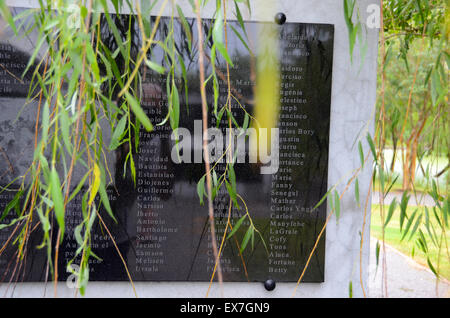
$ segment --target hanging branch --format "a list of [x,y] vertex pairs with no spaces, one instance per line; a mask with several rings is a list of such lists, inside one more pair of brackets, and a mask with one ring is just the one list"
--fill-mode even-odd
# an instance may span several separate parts
[[[208,116],[206,95],[205,82],[204,52],[203,45],[204,37],[203,39],[202,21],[200,11],[200,0],[196,0],[197,27],[198,37],[199,37],[198,44],[199,56],[198,60],[200,77],[200,89],[202,105],[203,140],[203,149],[204,155],[206,176],[208,208],[211,237],[212,246],[215,260],[218,258],[218,251],[214,219],[214,211],[212,197],[212,184],[209,155],[208,146]],[[222,286],[223,280],[220,263],[219,261],[217,268],[218,280],[220,285]]]

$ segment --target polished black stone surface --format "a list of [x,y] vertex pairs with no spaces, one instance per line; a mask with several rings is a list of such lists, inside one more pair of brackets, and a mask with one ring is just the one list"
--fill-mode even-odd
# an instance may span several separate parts
[[[325,221],[326,203],[314,211],[315,205],[327,191],[331,87],[334,31],[333,25],[292,23],[288,22],[279,25],[272,23],[278,29],[280,64],[280,114],[278,124],[280,131],[280,165],[277,173],[272,175],[260,174],[260,164],[236,163],[237,191],[244,199],[257,229],[261,232],[268,249],[264,248],[262,240],[256,235],[253,248],[250,243],[241,256],[238,247],[249,224],[245,222],[235,236],[225,241],[221,262],[224,281],[292,282],[297,281]],[[204,175],[204,165],[191,163],[176,164],[171,159],[170,125],[166,123],[150,133],[140,132],[140,149],[135,155],[137,178],[135,186],[128,172],[123,179],[123,167],[127,150],[124,145],[109,155],[114,182],[108,188],[111,204],[118,221],[117,225],[107,215],[105,211],[101,212],[126,262],[132,278],[137,281],[209,281],[214,265],[206,207],[199,204],[195,183]],[[0,177],[0,184],[4,186],[26,171],[33,154],[36,102],[31,102],[15,121],[19,109],[24,105],[30,79],[27,75],[23,81],[18,81],[31,53],[29,48],[33,34],[19,41],[6,32],[0,36]],[[194,119],[202,119],[199,89],[198,51],[194,48],[191,54],[180,24],[176,21],[177,50],[183,58],[187,72],[189,92],[187,102],[184,92],[184,83],[179,73],[176,77],[181,103],[180,126],[194,132]],[[25,263],[15,267],[15,247],[6,249],[0,257],[0,281],[8,281],[12,274],[17,281],[44,281],[47,275],[46,252],[34,247],[43,241],[38,227],[31,235]],[[233,92],[248,111],[253,114],[254,81],[252,68],[254,60],[236,35],[229,30],[229,53],[235,66],[230,70]],[[94,227],[93,250],[103,261],[93,259],[90,268],[90,279],[96,281],[128,280],[122,263],[108,234],[96,223]],[[153,123],[161,122],[167,113],[166,77],[147,69],[142,74],[143,83],[141,103]],[[60,280],[66,280],[65,265],[73,256],[77,246],[73,236],[73,224],[81,217],[80,198],[76,197],[69,205],[66,223],[68,227],[60,251]],[[303,282],[324,282],[325,239],[323,235],[304,277]],[[222,190],[214,201],[218,244],[220,244],[228,216],[228,194]],[[259,31],[269,23],[247,22],[246,27],[251,43],[257,44]],[[170,19],[162,18],[155,40],[166,39]],[[0,195],[0,213],[13,196],[14,192],[3,191]],[[104,24],[102,39],[114,51],[112,34]],[[241,125],[245,114],[234,100],[232,113]],[[246,212],[240,203],[241,209],[232,208],[231,219],[233,224]],[[0,247],[9,239],[13,228],[0,230]],[[154,48],[152,59],[163,65],[167,64],[160,50]],[[226,101],[226,83],[220,76],[220,104]],[[135,51],[140,47],[137,21],[131,18],[136,31],[133,38]],[[124,15],[115,17],[116,25],[128,25],[130,17]],[[217,57],[216,67],[226,75],[224,59]],[[195,21],[189,19],[195,44],[197,38]],[[209,105],[213,105],[212,85],[208,85]],[[209,32],[213,21],[204,20],[204,30]],[[11,212],[1,223],[8,223],[15,211]],[[239,30],[239,22],[229,21],[230,25]],[[227,126],[225,114],[219,127]],[[225,166],[220,163],[217,168],[218,174]],[[212,66],[207,58],[207,71]],[[207,55],[212,44],[212,39],[207,49]],[[211,116],[211,127],[216,122]]]

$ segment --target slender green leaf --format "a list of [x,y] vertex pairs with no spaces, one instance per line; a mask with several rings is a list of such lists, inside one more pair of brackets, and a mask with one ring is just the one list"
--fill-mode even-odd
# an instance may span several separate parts
[[59,226],[61,233],[61,242],[63,238],[65,230],[65,215],[64,204],[61,186],[59,176],[55,168],[52,168],[50,175],[50,187],[54,210],[57,222]]
[[127,122],[127,116],[122,116],[122,117],[117,124],[112,135],[111,140],[109,147],[109,148],[111,151],[116,149],[120,144],[120,141],[123,134],[125,130]]
[[242,241],[240,249],[240,253],[242,254],[245,249],[246,248],[251,237],[253,233],[253,227],[250,226],[247,230]]
[[243,215],[236,223],[233,228],[231,232],[228,234],[227,239],[230,239],[239,229],[243,222],[247,216],[248,215]]
[[125,92],[125,96],[129,104],[131,109],[144,127],[144,128],[149,132],[153,130],[153,126],[150,120],[147,115],[141,107],[138,101],[131,95],[127,92]]
[[340,216],[340,201],[339,194],[335,189],[334,194],[334,205],[335,209],[336,219],[339,220]]
[[205,194],[205,176],[203,176],[199,181],[197,184],[197,193],[199,197],[200,201],[200,203],[202,206],[204,202],[203,199],[203,198]]
[[388,213],[385,220],[384,225],[385,228],[389,223],[392,217],[395,210],[397,204],[396,199],[397,198],[394,198],[389,207]]
[[412,224],[415,219],[416,215],[418,211],[417,208],[409,218],[406,226],[403,232],[403,234],[401,240],[402,241],[406,236],[407,235]]
[[372,153],[374,161],[377,162],[377,156],[375,147],[374,143],[370,134],[367,134],[366,138],[367,138],[368,143]]
[[160,74],[164,75],[166,71],[166,69],[162,66],[150,60],[146,59],[145,58],[145,62],[148,67],[153,70]]
[[360,158],[361,167],[364,168],[364,154],[361,141],[359,141],[358,144],[358,146]]
[[359,186],[359,182],[357,177],[355,180],[355,199],[358,206],[360,206],[360,199]]

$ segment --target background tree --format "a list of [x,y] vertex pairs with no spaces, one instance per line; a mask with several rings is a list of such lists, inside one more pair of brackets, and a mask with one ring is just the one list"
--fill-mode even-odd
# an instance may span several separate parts
[[429,156],[449,158],[448,119],[448,69],[449,65],[448,38],[448,13],[446,17],[447,0],[435,0],[429,1],[392,0],[383,2],[383,35],[386,49],[380,57],[381,61],[379,93],[378,112],[382,116],[385,132],[379,136],[383,139],[379,141],[380,148],[393,147],[393,152],[389,170],[393,172],[398,154],[401,158],[402,172],[402,186],[405,191],[413,188],[418,166],[423,175],[432,174],[439,176],[445,175],[448,168],[448,164],[439,171],[430,171],[431,167],[422,164],[422,159]]

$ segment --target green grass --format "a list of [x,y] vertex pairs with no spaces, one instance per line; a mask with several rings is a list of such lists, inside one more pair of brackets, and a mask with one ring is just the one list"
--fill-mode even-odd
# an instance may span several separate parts
[[[402,234],[399,229],[400,225],[399,216],[400,218],[400,209],[397,207],[390,222],[385,229],[385,242],[405,254],[410,256],[418,263],[428,267],[426,254],[418,247],[416,241],[419,236],[418,231],[410,238],[409,232],[402,241]],[[439,250],[437,246],[433,244],[432,240],[428,236],[424,225],[419,226],[424,232],[429,252],[428,253],[432,264],[442,277],[450,280],[450,259],[445,242],[444,240],[442,244],[443,248],[440,253],[438,269],[438,262]],[[371,230],[371,234],[381,242],[382,238],[382,224],[380,214],[380,205],[372,204]],[[430,216],[430,223],[432,223],[436,230],[437,235],[440,237],[442,232],[437,222],[434,218],[434,216]],[[424,213],[424,208],[412,206],[407,208],[407,215],[411,215],[417,208],[419,213]],[[447,245],[450,243],[448,229],[446,229],[446,237]],[[384,213],[387,214],[389,206],[385,206]],[[405,221],[404,226],[408,222]]]

